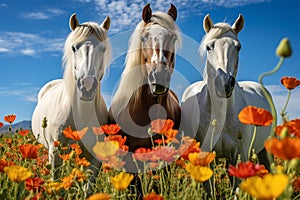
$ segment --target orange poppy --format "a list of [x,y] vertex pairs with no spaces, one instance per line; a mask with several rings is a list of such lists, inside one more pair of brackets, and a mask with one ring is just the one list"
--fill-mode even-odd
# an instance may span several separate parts
[[90,196],[89,196],[87,200],[110,200],[111,199],[109,194],[103,193],[97,193],[95,194],[94,194]]
[[228,173],[230,176],[234,176],[238,178],[245,179],[253,176],[258,175],[264,174],[266,169],[265,169],[264,165],[254,164],[253,162],[249,161],[247,162],[243,162],[239,163],[237,167],[230,165],[228,169]]
[[119,147],[123,147],[121,146],[125,145],[125,143],[127,139],[127,138],[126,136],[122,137],[121,135],[109,135],[109,136],[104,138],[105,143],[106,142],[110,141],[114,141],[117,142]]
[[38,157],[38,152],[40,148],[40,145],[24,144],[19,146],[19,149],[21,153],[23,158],[29,158],[34,159]]
[[11,124],[12,123],[15,121],[16,117],[16,115],[12,114],[10,115],[4,116],[4,121],[5,121]]
[[200,151],[200,142],[198,142],[194,139],[191,138],[187,136],[186,136],[182,138],[182,143],[178,150],[178,154],[183,158],[186,160],[188,160],[188,155],[191,153],[197,152],[198,154]]
[[216,155],[215,153],[207,152],[193,152],[195,153],[190,153],[188,156],[190,162],[194,165],[206,166],[208,165],[215,159]]
[[21,129],[18,133],[22,136],[24,136],[28,135],[29,131],[29,130],[26,129],[26,130]]
[[286,77],[282,77],[281,80],[281,84],[285,86],[288,90],[291,90],[295,88],[300,85],[300,80],[298,80],[294,77],[290,77],[284,76]]
[[77,157],[76,156],[75,161],[78,166],[82,166],[86,167],[91,165],[89,161],[85,158],[84,157],[82,158]]
[[44,180],[41,178],[37,177],[33,178],[30,177],[26,179],[25,182],[25,189],[29,191],[38,192],[39,192],[43,189],[42,186],[44,184]]
[[58,154],[58,155],[62,160],[67,161],[71,159],[74,154],[73,151],[71,153],[63,154]]
[[4,125],[1,121],[0,123],[0,127],[1,129]]
[[102,125],[101,128],[103,131],[104,132],[109,135],[113,135],[117,133],[118,133],[121,128],[118,124],[111,124],[109,125]]
[[265,141],[264,145],[267,151],[271,152],[274,155],[285,160],[290,160],[296,158],[300,158],[300,138],[295,138],[287,137],[281,140],[280,140],[276,138],[271,138]]
[[65,137],[73,140],[81,140],[86,133],[88,129],[88,127],[83,128],[83,129],[78,131],[74,130],[74,132],[71,127],[72,126],[69,126],[63,130],[63,135],[64,133]]
[[143,197],[143,200],[164,200],[164,197],[160,195],[155,193],[156,192],[151,192],[151,193]]
[[296,136],[300,137],[300,118],[292,120],[289,122],[288,123],[290,124],[292,131],[290,132]]
[[5,160],[6,159],[2,158],[0,160],[0,172],[3,172],[4,168],[8,166],[14,165],[14,162]]
[[152,133],[153,132],[160,134],[164,134],[171,129],[172,129],[172,128],[174,124],[174,122],[170,119],[164,120],[166,119],[158,119],[151,122]]
[[273,117],[271,113],[267,110],[262,108],[260,108],[253,106],[247,106],[239,113],[238,118],[242,123],[251,125],[260,126],[268,126],[272,123],[273,119]]
[[167,144],[171,142],[175,143],[179,143],[179,142],[176,138],[177,133],[178,135],[178,130],[173,129],[169,129],[168,131],[163,134],[168,138],[164,141],[167,143]]
[[72,187],[72,186],[74,182],[73,181],[74,177],[71,173],[69,176],[66,176],[61,179],[62,183],[61,182],[60,188],[65,188],[63,189],[67,190]]

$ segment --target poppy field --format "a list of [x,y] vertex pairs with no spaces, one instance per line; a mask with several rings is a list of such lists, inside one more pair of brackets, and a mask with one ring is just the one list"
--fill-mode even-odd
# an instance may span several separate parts
[[[0,135],[0,199],[24,199],[28,200],[49,199],[86,199],[90,200],[117,199],[137,199],[136,186],[131,182],[135,178],[139,179],[141,187],[141,195],[144,200],[181,199],[228,199],[247,200],[300,199],[300,118],[289,119],[286,111],[292,90],[300,85],[300,81],[295,77],[289,77],[283,76],[280,83],[287,89],[287,99],[280,114],[282,123],[277,125],[273,113],[261,108],[250,106],[244,108],[237,116],[241,123],[253,126],[255,131],[258,126],[272,126],[273,130],[264,144],[265,148],[272,163],[269,170],[258,162],[257,153],[250,146],[248,154],[250,159],[246,161],[238,160],[236,167],[230,164],[227,168],[226,161],[222,158],[218,158],[214,151],[209,152],[201,151],[201,144],[193,138],[180,135],[177,130],[173,129],[174,121],[159,119],[152,121],[148,131],[150,137],[155,134],[160,134],[162,139],[152,140],[153,147],[150,149],[141,147],[132,153],[132,159],[138,168],[143,166],[137,175],[126,172],[124,157],[129,153],[126,144],[126,137],[119,134],[121,127],[116,124],[103,125],[99,127],[92,127],[96,142],[93,152],[102,163],[99,174],[96,178],[95,183],[91,185],[94,194],[89,195],[88,183],[92,173],[88,168],[91,164],[82,154],[82,150],[78,144],[88,131],[88,127],[78,130],[74,130],[70,127],[65,128],[62,134],[73,142],[68,145],[64,145],[54,140],[55,152],[61,160],[62,166],[54,169],[49,162],[47,149],[37,141],[30,130],[19,129],[12,133],[11,126],[18,117],[14,114],[5,116],[0,124],[0,129],[5,123],[9,125],[8,133]],[[292,55],[288,40],[284,38],[275,52],[280,57],[280,62]],[[46,118],[42,125],[44,129],[48,128]],[[281,67],[280,63],[272,73],[274,73]],[[213,121],[212,126],[216,126],[217,122]],[[52,178],[55,172],[58,178]],[[260,78],[261,85],[264,74]],[[234,187],[233,183],[236,183],[238,187]]]

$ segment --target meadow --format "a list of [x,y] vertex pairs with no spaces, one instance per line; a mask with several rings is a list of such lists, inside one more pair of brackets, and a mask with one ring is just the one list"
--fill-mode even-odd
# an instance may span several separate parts
[[[217,157],[214,151],[207,152],[201,151],[201,144],[194,139],[186,136],[181,136],[179,132],[173,129],[174,121],[158,119],[151,122],[148,133],[150,137],[155,133],[162,135],[162,140],[154,140],[152,149],[139,148],[131,156],[137,166],[144,166],[137,176],[141,182],[142,195],[144,200],[165,199],[228,199],[247,200],[300,199],[300,118],[294,119],[289,119],[286,110],[293,89],[300,85],[300,81],[295,77],[289,77],[283,76],[281,80],[282,85],[287,89],[287,100],[280,114],[282,123],[278,126],[274,121],[274,109],[272,112],[252,106],[245,107],[237,117],[241,122],[250,126],[275,126],[264,144],[272,163],[269,171],[259,163],[255,151],[248,152],[251,158],[247,161],[238,160],[237,165],[227,167],[225,160]],[[116,123],[92,128],[96,141],[93,151],[98,158],[103,162],[94,186],[94,194],[86,198],[88,192],[87,185],[91,172],[87,169],[90,165],[87,159],[82,156],[82,151],[78,143],[84,136],[88,129],[72,130],[69,126],[61,133],[74,142],[66,146],[55,140],[56,153],[62,161],[61,167],[53,169],[49,163],[47,149],[37,141],[30,130],[17,129],[14,133],[9,129],[7,134],[0,135],[0,199],[86,199],[90,200],[97,199],[137,199],[136,187],[130,184],[134,176],[124,169],[124,156],[129,153],[126,145],[126,138],[118,134],[120,128]],[[281,66],[283,60],[291,55],[291,49],[288,40],[284,39],[277,48],[276,53],[280,59],[279,63],[272,72],[260,76],[260,84],[265,76],[275,73]],[[17,118],[16,114],[3,116],[4,122],[0,122],[0,128],[6,123],[11,126]],[[47,130],[47,118],[41,125]],[[231,177],[238,185],[237,189],[230,181]],[[59,173],[58,178],[53,180],[53,172]],[[210,188],[211,194],[206,192],[204,184]],[[217,122],[213,121],[212,126],[217,126]]]

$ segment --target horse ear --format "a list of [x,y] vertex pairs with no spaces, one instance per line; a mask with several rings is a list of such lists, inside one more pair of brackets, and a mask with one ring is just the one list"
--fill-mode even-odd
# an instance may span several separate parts
[[207,14],[204,19],[203,22],[203,27],[206,33],[207,33],[212,29],[214,25],[212,20],[211,19],[209,14]]
[[110,17],[108,16],[107,15],[105,19],[102,23],[101,25],[107,32],[109,30],[110,26]]
[[167,13],[172,17],[174,21],[176,21],[177,15],[177,9],[174,4],[171,3],[171,5]]
[[239,16],[236,20],[232,26],[232,29],[237,33],[238,33],[243,29],[244,25],[244,19],[243,15],[239,14]]
[[142,17],[143,21],[146,23],[150,22],[150,20],[152,16],[152,11],[150,7],[150,3],[149,3],[143,8]]
[[74,31],[77,26],[79,26],[79,21],[78,21],[76,13],[75,13],[73,14],[72,14],[69,21],[69,25],[71,30]]

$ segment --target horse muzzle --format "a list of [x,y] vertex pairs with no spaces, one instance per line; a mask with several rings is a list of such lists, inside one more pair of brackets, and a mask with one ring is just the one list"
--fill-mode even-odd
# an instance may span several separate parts
[[223,70],[219,69],[218,69],[216,73],[216,77],[214,80],[214,85],[216,93],[217,96],[221,98],[230,98],[234,89],[234,88],[236,81],[234,76],[233,76],[229,73],[225,73]]
[[148,75],[148,82],[151,93],[155,95],[163,95],[167,93],[169,89],[170,85],[171,74],[167,67],[163,67],[165,68],[161,68],[161,70],[152,70]]
[[80,99],[84,101],[91,101],[94,99],[96,92],[97,87],[98,89],[98,83],[97,79],[93,76],[92,76],[87,75],[82,77],[78,79],[77,80],[77,88],[79,92],[80,96]]

